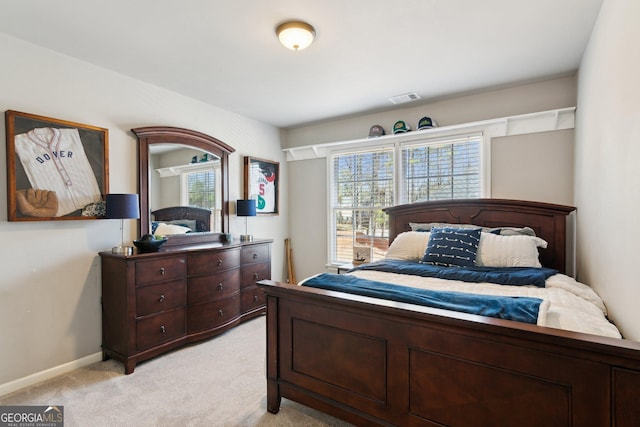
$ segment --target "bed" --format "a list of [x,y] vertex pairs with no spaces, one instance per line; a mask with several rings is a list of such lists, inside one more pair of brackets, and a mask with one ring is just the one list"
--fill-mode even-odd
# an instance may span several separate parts
[[[358,425],[445,426],[640,426],[640,343],[618,338],[566,330],[475,314],[466,313],[336,291],[269,281],[260,281],[267,299],[267,410],[277,414],[283,396]],[[567,264],[567,217],[575,208],[536,202],[489,199],[476,199],[417,203],[389,208],[390,240],[413,230],[410,225],[431,223],[468,224],[490,228],[531,228],[539,238],[547,242],[547,248],[538,250],[541,266],[565,273]]]
[[169,234],[181,234],[191,232],[203,232],[210,231],[212,210],[208,209],[188,206],[173,206],[152,211],[152,234],[156,234],[157,227],[161,224],[163,224],[162,228],[157,233],[162,235]]

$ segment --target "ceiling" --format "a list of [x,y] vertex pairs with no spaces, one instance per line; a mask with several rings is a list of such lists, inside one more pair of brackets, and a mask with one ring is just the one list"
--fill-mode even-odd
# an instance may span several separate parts
[[[3,0],[0,15],[0,31],[27,41],[278,127],[286,128],[348,115],[399,108],[388,101],[390,97],[415,91],[422,102],[573,73],[577,69],[603,0],[355,0],[104,0]],[[304,51],[291,51],[279,44],[273,28],[286,19],[302,19],[316,27],[316,41]]]

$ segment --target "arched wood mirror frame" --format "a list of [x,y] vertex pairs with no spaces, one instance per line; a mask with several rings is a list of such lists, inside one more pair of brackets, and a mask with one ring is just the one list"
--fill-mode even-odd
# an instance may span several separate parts
[[[229,184],[228,157],[235,149],[215,138],[197,131],[182,128],[161,126],[135,128],[131,130],[138,137],[139,185],[140,209],[140,235],[148,234],[150,230],[150,183],[151,171],[149,165],[150,148],[155,144],[178,144],[208,152],[220,158],[221,166],[221,187],[222,191],[221,200],[221,214],[222,234],[229,231],[229,207],[228,203],[229,191]],[[181,245],[219,241],[221,233],[215,232],[198,233],[168,236],[167,245]]]

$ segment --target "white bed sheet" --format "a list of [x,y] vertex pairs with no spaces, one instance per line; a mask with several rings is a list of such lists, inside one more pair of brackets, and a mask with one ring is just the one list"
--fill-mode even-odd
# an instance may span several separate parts
[[601,298],[589,287],[564,274],[556,274],[547,279],[545,289],[533,286],[518,286],[500,285],[488,283],[470,283],[453,280],[448,280],[367,270],[362,270],[349,273],[360,278],[426,289],[503,296],[523,296],[544,299],[538,320],[538,325],[572,331],[616,338],[622,338],[619,330],[606,319],[606,308]]

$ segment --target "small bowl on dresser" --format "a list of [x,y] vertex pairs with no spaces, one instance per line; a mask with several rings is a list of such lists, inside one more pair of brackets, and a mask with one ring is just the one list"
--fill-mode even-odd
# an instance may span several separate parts
[[164,238],[162,239],[155,239],[151,240],[151,239],[144,240],[142,239],[133,241],[134,245],[135,245],[139,252],[143,253],[152,252],[157,252],[164,243],[168,240]]

